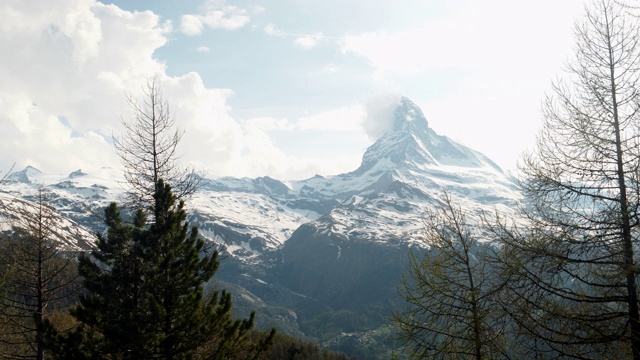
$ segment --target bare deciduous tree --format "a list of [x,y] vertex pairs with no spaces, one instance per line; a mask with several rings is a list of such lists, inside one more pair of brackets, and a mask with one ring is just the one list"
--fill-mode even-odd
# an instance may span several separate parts
[[7,277],[6,292],[0,299],[0,315],[5,326],[0,336],[0,342],[4,344],[2,356],[8,358],[23,358],[44,359],[45,353],[42,323],[57,306],[69,306],[63,303],[78,289],[76,265],[74,257],[66,256],[56,240],[59,236],[57,219],[54,210],[47,205],[44,190],[40,189],[36,206],[13,204],[9,215],[14,221],[15,235],[2,239],[0,259],[4,271],[10,272],[11,276]]
[[178,160],[177,147],[184,132],[176,128],[174,115],[171,113],[168,102],[162,96],[159,79],[155,77],[148,80],[143,89],[143,101],[138,100],[132,94],[127,95],[127,100],[134,114],[134,118],[130,121],[122,120],[125,130],[123,136],[113,138],[116,151],[125,167],[125,179],[129,187],[129,194],[136,205],[148,208],[153,202],[153,198],[159,178],[171,185],[179,199],[194,193],[202,177],[192,169],[183,167]]
[[543,108],[544,122],[534,153],[526,155],[521,166],[524,175],[522,186],[531,206],[525,213],[532,227],[524,231],[498,225],[494,230],[502,239],[511,264],[507,272],[510,278],[503,303],[509,306],[513,319],[542,344],[537,350],[551,352],[557,356],[583,358],[620,356],[626,358],[640,359],[640,313],[638,307],[638,268],[636,264],[640,198],[639,174],[640,160],[640,39],[638,19],[628,16],[628,10],[611,0],[597,0],[587,9],[585,18],[575,23],[576,40],[575,57],[567,66],[567,80],[553,83],[553,94],[547,97]]
[[497,277],[492,276],[489,266],[489,258],[493,250],[490,245],[478,243],[478,229],[467,223],[465,213],[452,203],[450,196],[445,195],[439,208],[425,220],[425,241],[429,249],[422,257],[414,252],[410,254],[408,268],[399,290],[401,296],[409,305],[405,310],[394,312],[392,319],[398,336],[405,344],[409,357],[413,359],[435,358],[450,359],[470,358],[477,359],[490,359],[508,358],[510,353],[516,353],[505,330],[508,325],[506,318],[495,300],[495,296],[501,287]]

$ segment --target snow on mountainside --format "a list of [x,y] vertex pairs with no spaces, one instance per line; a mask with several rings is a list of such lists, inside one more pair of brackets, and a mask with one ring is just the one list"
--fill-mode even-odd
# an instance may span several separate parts
[[[296,196],[288,196],[288,189],[282,182],[267,177],[255,179],[242,179],[226,178],[215,180],[204,179],[202,188],[187,201],[190,223],[199,226],[201,235],[223,245],[228,253],[244,260],[251,260],[265,251],[278,248],[300,225],[316,219],[335,202],[324,199],[302,199]],[[126,202],[122,180],[122,174],[113,169],[104,168],[97,172],[90,174],[77,170],[66,176],[45,174],[32,167],[10,174],[4,184],[0,185],[0,193],[33,201],[37,198],[38,188],[46,188],[48,199],[60,215],[68,218],[90,229],[102,231],[105,227],[100,218],[104,207],[114,201],[121,203]]]
[[361,166],[353,172],[329,178],[316,177],[293,184],[299,192],[315,193],[342,198],[342,202],[313,224],[318,230],[327,234],[336,234],[347,239],[351,237],[381,242],[392,241],[419,241],[425,212],[447,191],[465,210],[475,212],[500,210],[505,213],[511,213],[521,198],[512,179],[503,173],[497,165],[485,156],[436,133],[430,128],[421,110],[407,98],[402,98],[395,112],[394,127],[365,151]]
[[[385,328],[387,315],[404,304],[397,294],[397,286],[406,267],[408,251],[424,252],[423,219],[446,191],[465,211],[474,213],[500,211],[507,216],[515,210],[521,198],[515,182],[484,155],[438,134],[431,128],[420,109],[408,99],[402,97],[393,116],[393,127],[366,150],[359,167],[352,172],[326,177],[318,175],[305,180],[284,182],[267,177],[203,179],[199,190],[186,201],[190,224],[198,226],[203,236],[223,246],[225,259],[210,287],[233,289],[235,310],[244,315],[257,310],[256,322],[261,329],[274,326],[286,333],[325,338],[329,328],[352,347],[354,336]],[[78,170],[66,175],[50,175],[29,167],[9,175],[7,182],[0,184],[0,198],[36,203],[40,187],[45,189],[48,199],[62,216],[71,220],[61,220],[61,229],[71,229],[60,240],[66,248],[83,248],[73,229],[85,229],[81,238],[92,237],[88,230],[104,231],[100,217],[104,207],[113,201],[125,202],[121,171],[105,168],[95,172]]]
[[[404,97],[394,113],[394,127],[374,143],[365,153],[360,167],[353,172],[325,178],[319,176],[291,184],[292,192],[299,195],[332,198],[341,201],[316,220],[300,226],[279,250],[277,260],[272,262],[271,280],[295,294],[301,294],[333,309],[338,309],[372,321],[371,329],[385,326],[384,320],[374,320],[406,304],[398,297],[397,286],[407,267],[407,254],[411,251],[420,254],[428,245],[424,240],[424,220],[446,192],[466,212],[475,213],[500,211],[504,217],[513,213],[522,199],[513,180],[503,173],[494,163],[483,155],[434,132],[417,106]],[[325,312],[314,313],[312,308],[301,306],[295,308],[301,319],[327,316]],[[472,226],[478,220],[475,216],[468,216],[467,220]]]
[[213,191],[204,189],[197,192],[189,201],[190,221],[198,226],[202,235],[219,243],[225,244],[225,250],[229,253],[249,260],[259,255],[264,251],[278,248],[288,239],[296,228],[303,224],[318,218],[319,214],[309,209],[301,209],[290,205],[283,199],[256,192],[246,191]]
[[[94,238],[93,232],[89,229],[63,216],[58,215],[46,207],[42,209],[47,213],[44,216],[45,227],[51,225],[47,230],[50,234],[52,240],[60,244],[60,248],[67,251],[77,251],[90,249]],[[37,202],[33,202],[22,199],[9,194],[0,192],[0,231],[9,234],[13,232],[15,225],[22,226],[26,224],[35,225],[34,221],[37,218],[40,207]]]
[[32,167],[28,167],[22,171],[11,173],[0,187],[0,192],[29,201],[36,202],[38,197],[38,190],[45,189],[47,201],[55,208],[58,214],[94,231],[102,229],[102,223],[99,217],[102,213],[102,209],[112,201],[116,201],[122,192],[118,180],[122,177],[117,170],[110,168],[103,168],[91,174],[86,174],[80,170],[75,171],[67,175],[46,174]]
[[[267,177],[253,179],[237,178],[203,179],[202,188],[187,201],[191,223],[200,227],[203,236],[226,244],[227,253],[247,260],[256,258],[263,252],[280,248],[301,225],[308,223],[321,232],[342,237],[379,242],[418,241],[424,214],[446,190],[466,209],[472,211],[492,211],[496,208],[508,212],[515,207],[520,198],[514,182],[500,170],[498,166],[482,154],[435,133],[429,126],[421,110],[407,98],[402,98],[394,114],[394,127],[367,149],[359,168],[352,172],[329,177],[316,176],[307,180],[283,182]],[[121,201],[123,194],[122,175],[117,170],[106,168],[91,174],[78,170],[66,175],[47,175],[31,167],[8,175],[8,181],[0,187],[0,192],[32,200],[41,186],[47,188],[50,199],[60,214],[90,228],[101,230],[102,225],[95,213],[112,201]]]

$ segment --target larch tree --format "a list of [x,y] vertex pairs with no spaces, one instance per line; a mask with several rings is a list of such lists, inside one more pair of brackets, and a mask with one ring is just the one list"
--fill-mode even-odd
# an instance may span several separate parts
[[613,357],[640,359],[640,312],[638,306],[638,234],[640,195],[639,169],[640,163],[640,38],[638,18],[628,16],[627,8],[614,1],[596,0],[586,11],[586,16],[575,23],[576,46],[574,58],[567,63],[567,78],[553,82],[553,91],[543,103],[543,127],[534,152],[526,154],[520,167],[523,174],[522,187],[530,205],[524,212],[530,227],[523,229],[495,226],[495,234],[502,239],[508,276],[502,302],[513,318],[532,338],[538,352],[547,352],[553,356],[582,358]]
[[11,206],[6,208],[7,214],[12,220],[15,233],[2,240],[0,256],[5,270],[11,273],[6,282],[4,295],[0,299],[0,309],[6,329],[0,337],[0,342],[6,343],[2,358],[45,359],[45,351],[43,323],[55,309],[67,306],[70,298],[78,291],[76,264],[74,258],[61,249],[57,215],[47,202],[44,190],[39,189],[37,203],[32,206],[17,200]]
[[501,290],[501,284],[491,272],[489,259],[494,250],[490,245],[479,243],[477,239],[481,236],[479,229],[467,222],[465,213],[453,203],[449,195],[445,195],[437,209],[428,215],[425,221],[425,244],[429,249],[422,255],[411,251],[407,271],[399,288],[400,295],[407,303],[407,307],[394,313],[392,319],[397,336],[403,343],[410,359],[434,358],[441,359],[491,359],[508,358],[508,354],[514,352],[504,331],[507,327],[506,318],[495,300],[495,295]]
[[171,185],[177,197],[182,198],[191,194],[195,191],[200,182],[201,176],[192,169],[180,165],[177,147],[184,133],[176,127],[174,116],[170,109],[169,103],[163,97],[158,76],[148,80],[142,91],[142,100],[137,98],[131,94],[127,94],[127,101],[134,115],[132,120],[122,120],[125,130],[121,137],[113,137],[115,149],[125,168],[124,174],[130,200],[136,205],[148,209],[152,204],[156,186],[160,179]]

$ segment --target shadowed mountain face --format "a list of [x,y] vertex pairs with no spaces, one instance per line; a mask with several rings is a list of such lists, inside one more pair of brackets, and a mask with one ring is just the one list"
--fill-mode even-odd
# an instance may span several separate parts
[[[401,305],[397,297],[396,287],[407,264],[407,257],[409,250],[420,251],[426,247],[422,230],[425,213],[435,205],[446,190],[467,211],[474,213],[485,211],[491,213],[497,209],[508,214],[516,207],[520,197],[513,182],[488,157],[433,132],[420,109],[408,99],[403,98],[395,112],[394,127],[367,149],[360,167],[353,172],[329,178],[315,178],[307,180],[305,185],[317,193],[334,194],[341,202],[317,219],[298,228],[279,250],[281,262],[273,266],[275,278],[283,287],[318,300],[331,308],[362,315],[371,322],[368,327],[382,324],[391,311]],[[323,320],[324,313],[310,315]]]
[[[521,199],[512,179],[487,157],[434,132],[419,108],[407,98],[401,98],[393,116],[393,128],[366,150],[359,168],[351,172],[330,177],[316,176],[307,180],[285,182],[267,177],[204,179],[202,188],[187,201],[191,224],[199,226],[201,235],[223,246],[226,257],[215,279],[223,286],[234,289],[236,310],[240,313],[257,310],[259,324],[275,325],[290,333],[312,335],[324,341],[344,333],[363,332],[383,326],[393,308],[399,306],[396,297],[396,285],[405,267],[409,249],[425,249],[421,230],[425,213],[434,206],[445,191],[469,213],[501,211],[510,214]],[[0,187],[1,193],[32,199],[39,186],[45,186],[59,213],[92,230],[102,231],[104,225],[87,209],[94,209],[98,214],[110,201],[122,201],[123,188],[114,169],[103,169],[96,173],[76,171],[65,177],[44,174],[32,168],[9,175],[10,182]]]

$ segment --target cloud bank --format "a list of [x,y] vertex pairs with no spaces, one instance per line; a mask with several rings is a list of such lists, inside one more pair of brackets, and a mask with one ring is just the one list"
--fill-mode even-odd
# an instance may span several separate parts
[[[139,97],[146,80],[158,75],[163,93],[175,115],[177,127],[186,130],[178,151],[184,163],[206,172],[208,176],[257,176],[268,175],[284,179],[305,177],[315,173],[339,172],[345,163],[355,165],[354,156],[348,155],[329,163],[323,156],[309,158],[285,153],[269,134],[272,129],[243,125],[231,117],[228,101],[235,94],[231,89],[207,88],[199,74],[192,72],[177,76],[168,76],[165,63],[154,57],[154,52],[165,45],[175,30],[195,34],[206,26],[233,29],[250,22],[245,10],[227,6],[220,2],[208,2],[204,12],[193,23],[183,22],[179,30],[150,11],[132,12],[91,0],[63,0],[48,4],[38,0],[17,0],[0,3],[0,53],[5,54],[0,61],[0,124],[2,139],[0,146],[0,173],[7,171],[15,161],[17,170],[31,165],[46,173],[67,174],[80,168],[86,171],[106,166],[120,169],[120,163],[112,148],[112,136],[120,136],[123,130],[121,119],[131,119],[132,114],[125,100],[126,92]],[[339,109],[325,114],[311,114],[295,121],[294,131],[310,132],[328,128],[344,128],[346,117],[353,115],[355,124],[360,115],[348,109]],[[195,50],[205,52],[208,48],[202,47]],[[353,130],[358,125],[350,124],[349,129]]]

